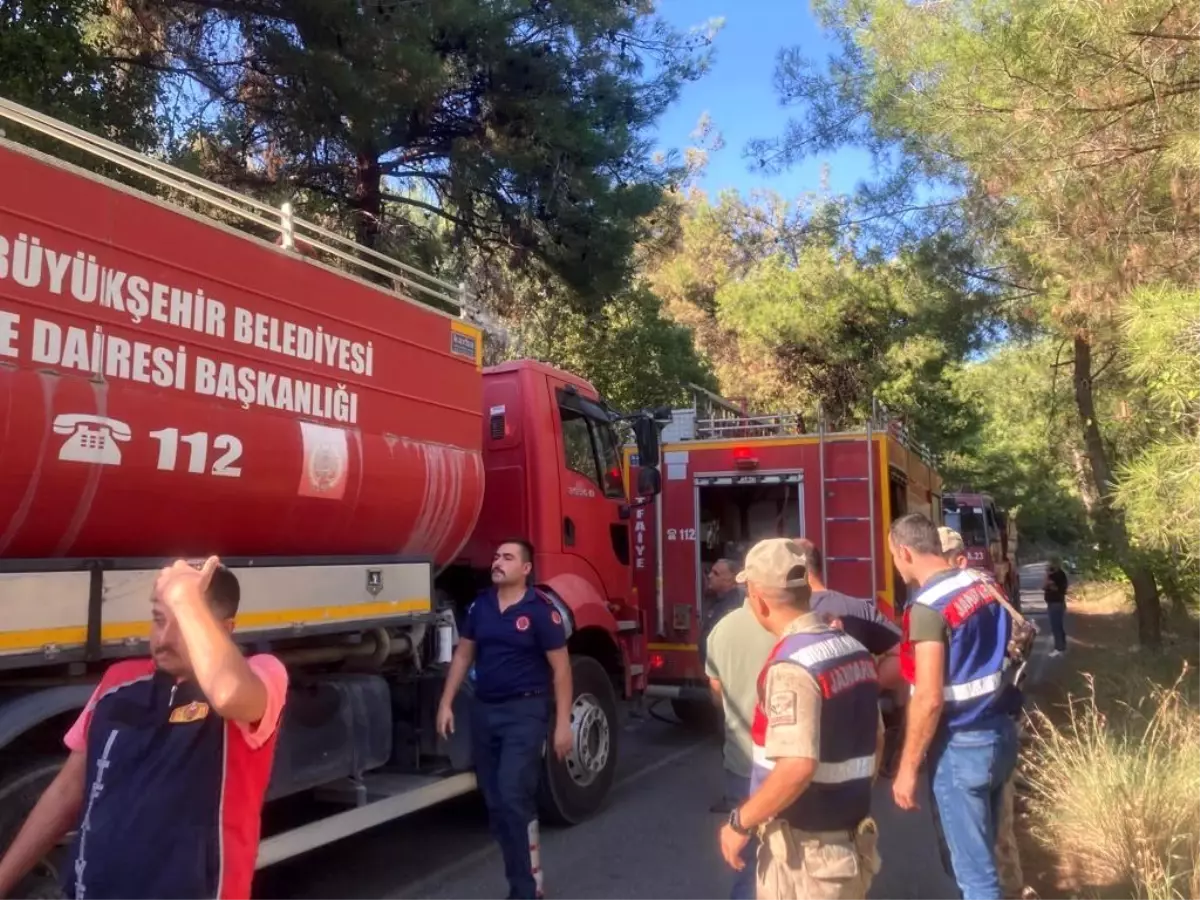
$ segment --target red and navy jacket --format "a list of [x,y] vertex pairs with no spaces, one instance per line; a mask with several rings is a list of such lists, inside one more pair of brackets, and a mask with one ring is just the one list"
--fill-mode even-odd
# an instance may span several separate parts
[[766,738],[769,721],[764,705],[767,674],[772,665],[799,665],[815,679],[822,692],[819,739],[819,759],[811,783],[793,804],[779,813],[778,818],[799,829],[812,832],[854,829],[869,815],[873,780],[876,768],[879,686],[874,658],[857,640],[829,627],[819,631],[791,633],[778,642],[760,673],[758,684],[759,703],[756,708],[751,731],[753,746],[752,794],[756,792],[776,765],[766,754]]
[[261,809],[272,766],[279,718],[286,694],[287,673],[274,656],[258,655],[247,661],[267,687],[268,709],[262,720],[253,726],[224,720],[212,710],[197,686],[158,670],[150,658],[118,662],[105,673],[91,700],[64,740],[69,748],[87,755],[82,815],[63,883],[67,896],[82,900],[97,898],[248,898],[259,845]]

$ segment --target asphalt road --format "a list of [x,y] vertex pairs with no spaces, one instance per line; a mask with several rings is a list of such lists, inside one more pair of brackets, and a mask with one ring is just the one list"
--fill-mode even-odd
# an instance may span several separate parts
[[[622,732],[618,781],[604,809],[590,821],[571,829],[543,831],[543,857],[547,896],[562,898],[728,898],[731,876],[719,854],[716,837],[722,818],[708,811],[721,792],[720,742],[701,738],[672,723],[655,718],[627,718]],[[328,898],[477,898],[502,897],[507,893],[499,854],[488,833],[485,812],[477,796],[461,798],[260,872],[255,880],[256,897]],[[879,782],[873,810],[880,826],[883,869],[872,886],[871,897],[928,898],[954,896],[954,886],[941,867],[928,808],[907,814],[896,809],[890,798],[890,782]],[[1022,570],[1023,609],[1038,621],[1042,632],[1029,677],[1036,680],[1046,659],[1047,631],[1039,589],[1044,568],[1030,565]],[[670,720],[664,705],[655,710]]]

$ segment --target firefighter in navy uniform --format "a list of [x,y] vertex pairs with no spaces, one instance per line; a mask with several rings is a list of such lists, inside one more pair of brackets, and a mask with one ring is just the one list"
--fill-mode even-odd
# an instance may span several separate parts
[[491,572],[492,587],[479,595],[468,610],[440,702],[436,725],[443,738],[454,730],[453,701],[471,666],[475,664],[475,692],[471,716],[473,756],[480,788],[488,808],[490,824],[503,854],[510,899],[542,897],[542,876],[537,856],[539,843],[536,808],[542,758],[553,719],[553,750],[561,760],[571,751],[573,737],[569,722],[572,697],[571,670],[562,618],[552,605],[528,586],[533,557],[532,547],[523,540],[503,542],[496,551]]
[[719,837],[724,858],[737,871],[745,865],[739,855],[753,833],[758,833],[757,896],[771,900],[787,898],[864,898],[880,865],[875,821],[870,817],[871,795],[884,733],[878,707],[879,687],[874,659],[858,641],[827,624],[823,617],[809,610],[810,596],[802,548],[787,538],[763,540],[751,550],[738,580],[747,584],[747,602],[760,624],[779,639],[760,675],[758,704],[752,728],[753,767],[749,800],[733,810]]

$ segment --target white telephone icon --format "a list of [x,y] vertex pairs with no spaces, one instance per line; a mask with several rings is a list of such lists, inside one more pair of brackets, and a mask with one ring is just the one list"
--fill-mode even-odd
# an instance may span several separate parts
[[116,442],[130,440],[133,432],[126,423],[108,417],[86,414],[61,414],[54,419],[53,427],[55,434],[72,435],[59,449],[58,460],[63,461],[89,463],[101,465],[121,465],[121,452]]

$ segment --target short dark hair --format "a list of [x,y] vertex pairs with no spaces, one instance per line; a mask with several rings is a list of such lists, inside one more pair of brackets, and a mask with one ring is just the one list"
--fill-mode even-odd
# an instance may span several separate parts
[[799,551],[799,555],[803,558],[807,572],[814,573],[819,577],[823,571],[823,557],[821,551],[812,541],[805,538],[799,538],[794,541]]
[[211,608],[219,619],[231,619],[236,617],[240,602],[240,586],[237,578],[232,571],[223,565],[218,565],[213,572],[208,587],[206,596]]
[[501,541],[497,546],[510,545],[515,545],[521,548],[523,562],[532,564],[535,551],[531,542],[522,538],[512,538]]
[[942,556],[941,542],[937,527],[928,517],[921,513],[910,513],[895,520],[891,525],[890,534],[892,540],[896,545],[908,548],[912,552],[922,555]]

